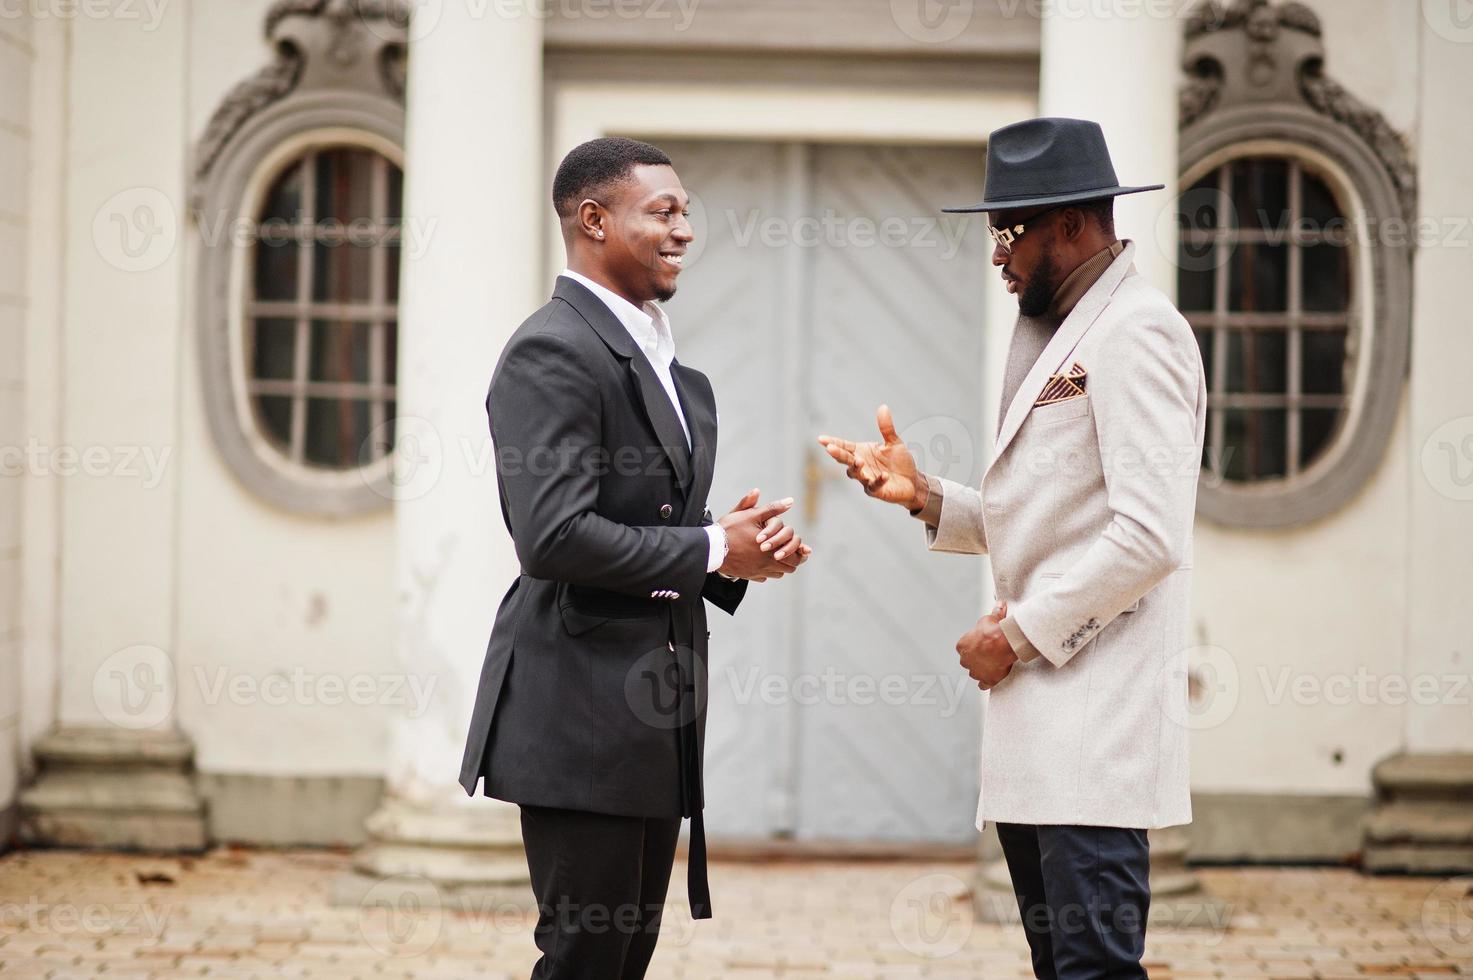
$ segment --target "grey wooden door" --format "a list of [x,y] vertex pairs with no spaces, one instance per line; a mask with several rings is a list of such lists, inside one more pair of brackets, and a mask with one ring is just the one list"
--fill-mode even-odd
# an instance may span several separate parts
[[982,278],[986,273],[985,229],[979,217],[941,215],[940,205],[977,199],[982,190],[981,150],[964,148],[662,142],[694,196],[693,222],[700,237],[670,307],[680,359],[712,376],[722,433],[711,509],[726,510],[747,488],[799,499],[792,516],[816,549],[814,561],[795,577],[754,587],[737,618],[713,613],[706,816],[713,835],[909,841],[970,840],[978,781],[979,693],[955,662],[954,641],[980,615],[982,560],[927,553],[920,525],[899,510],[872,502],[824,456],[814,440],[821,430],[870,439],[876,404],[888,400],[907,440],[929,469],[963,481],[978,479],[982,460]]

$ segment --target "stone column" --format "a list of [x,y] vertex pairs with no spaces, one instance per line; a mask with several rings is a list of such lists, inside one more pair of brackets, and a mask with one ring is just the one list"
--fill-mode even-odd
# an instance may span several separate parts
[[[1049,5],[1041,24],[1040,115],[1093,119],[1102,125],[1119,179],[1125,185],[1167,184],[1166,190],[1120,197],[1116,204],[1116,221],[1120,236],[1140,240],[1135,264],[1153,285],[1175,297],[1175,220],[1158,220],[1164,211],[1170,214],[1178,167],[1177,93],[1181,78],[1182,20],[1173,16],[1151,16],[1161,4],[1117,5],[1113,13],[1102,4],[1063,3]],[[1163,6],[1175,10],[1181,3]]]
[[542,157],[542,29],[536,16],[455,2],[420,4],[411,23],[406,112],[405,221],[419,223],[420,254],[405,249],[402,270],[395,523],[401,623],[398,645],[403,670],[435,685],[428,709],[420,717],[399,719],[392,730],[386,762],[387,796],[368,822],[370,840],[356,855],[357,876],[340,882],[339,901],[359,901],[365,891],[433,890],[440,900],[470,890],[509,901],[530,901],[517,807],[481,797],[468,798],[457,781],[470,711],[496,606],[518,572],[518,563],[501,518],[484,401],[493,367],[511,331],[545,299],[541,238],[548,200]]
[[[167,5],[148,31],[127,17],[42,18],[32,23],[35,161],[30,184],[31,227],[27,335],[25,530],[23,725],[38,770],[36,780],[18,796],[21,838],[43,845],[197,851],[205,846],[205,808],[190,775],[194,745],[177,727],[175,684],[179,387],[176,375],[186,319],[181,308],[188,118],[178,92],[188,73],[187,15],[180,5]],[[158,461],[157,479],[142,476],[141,458]]]
[[1473,715],[1465,698],[1448,696],[1470,668],[1473,607],[1466,598],[1473,569],[1473,412],[1458,377],[1473,354],[1473,333],[1467,329],[1465,278],[1472,249],[1463,222],[1473,188],[1467,162],[1473,150],[1473,133],[1448,121],[1466,116],[1466,96],[1473,81],[1473,29],[1446,10],[1429,9],[1422,19],[1419,125],[1416,146],[1419,222],[1415,235],[1424,244],[1416,251],[1408,396],[1412,455],[1409,495],[1406,680],[1409,691],[1430,684],[1440,697],[1407,700],[1403,752],[1376,765],[1373,775],[1378,804],[1366,827],[1365,868],[1375,871],[1473,874]]
[[[1176,292],[1176,227],[1174,207],[1178,172],[1178,99],[1183,23],[1170,13],[1183,5],[1119,5],[1112,12],[1107,5],[1064,3],[1049,6],[1042,18],[1039,115],[1093,119],[1102,125],[1119,181],[1127,185],[1166,184],[1166,190],[1119,197],[1115,211],[1118,235],[1138,241],[1135,265],[1151,283],[1174,299]],[[1198,879],[1185,866],[1188,839],[1183,827],[1152,832],[1152,924],[1213,927],[1222,922],[1218,905],[1203,893]],[[975,909],[983,920],[1016,919],[1009,878],[991,833],[983,843]]]

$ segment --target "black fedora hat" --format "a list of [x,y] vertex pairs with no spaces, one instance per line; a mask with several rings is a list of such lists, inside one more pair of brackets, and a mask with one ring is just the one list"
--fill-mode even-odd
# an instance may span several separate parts
[[1164,188],[1163,184],[1128,187],[1119,185],[1100,125],[1094,121],[1065,118],[1046,117],[1026,120],[995,130],[988,139],[984,202],[965,207],[943,208],[948,213],[980,212],[1080,202]]

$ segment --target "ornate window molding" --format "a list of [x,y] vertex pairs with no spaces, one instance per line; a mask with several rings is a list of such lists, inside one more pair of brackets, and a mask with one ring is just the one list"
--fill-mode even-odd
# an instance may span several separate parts
[[[1248,527],[1284,527],[1320,519],[1344,505],[1362,488],[1381,462],[1394,425],[1408,364],[1413,226],[1416,215],[1416,175],[1404,140],[1383,117],[1324,74],[1325,56],[1318,17],[1303,3],[1272,4],[1269,0],[1236,0],[1227,7],[1213,0],[1196,8],[1187,23],[1184,67],[1188,77],[1180,95],[1182,188],[1189,188],[1214,169],[1237,159],[1266,156],[1284,158],[1328,187],[1349,224],[1347,243],[1352,290],[1346,348],[1349,365],[1344,416],[1327,450],[1301,470],[1281,478],[1234,482],[1204,466],[1197,507],[1205,517],[1225,524]],[[1181,221],[1191,229],[1190,202],[1183,201]]]
[[[392,457],[386,453],[364,452],[361,466],[341,469],[307,465],[280,450],[263,431],[252,404],[246,309],[252,291],[256,223],[273,182],[297,161],[336,147],[368,150],[402,170],[406,6],[396,0],[278,0],[267,13],[264,32],[275,53],[274,61],[235,87],[215,111],[195,149],[191,208],[200,242],[198,344],[204,401],[211,434],[232,472],[253,492],[284,509],[317,515],[344,516],[387,507],[392,499]],[[387,427],[373,430],[371,440],[387,435]]]

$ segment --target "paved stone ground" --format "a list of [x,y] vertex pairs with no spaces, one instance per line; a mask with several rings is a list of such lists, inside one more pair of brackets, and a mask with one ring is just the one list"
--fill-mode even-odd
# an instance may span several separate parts
[[[13,853],[0,859],[0,976],[62,978],[127,977],[526,978],[536,956],[527,915],[504,906],[391,908],[373,903],[343,909],[328,904],[333,884],[349,865],[346,854],[218,849],[200,858],[186,859],[54,851]],[[971,869],[964,863],[716,863],[712,870],[719,919],[694,924],[683,907],[673,907],[650,975],[655,978],[968,978],[1028,977],[1026,947],[1018,928],[974,922],[962,891]],[[1473,976],[1473,879],[1369,878],[1340,869],[1211,869],[1200,876],[1228,913],[1221,928],[1150,931],[1148,961],[1152,978],[1257,977]]]

